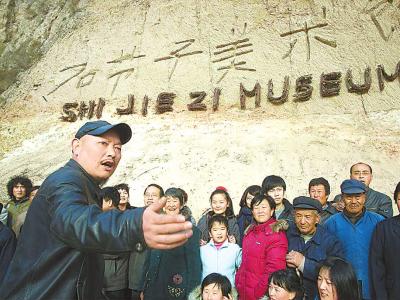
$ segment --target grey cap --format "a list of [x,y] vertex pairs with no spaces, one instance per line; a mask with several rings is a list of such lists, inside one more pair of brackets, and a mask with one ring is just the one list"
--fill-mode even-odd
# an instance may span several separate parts
[[321,204],[318,200],[305,196],[298,196],[300,197],[296,197],[293,201],[293,208],[296,209],[296,208],[303,209],[307,209],[316,210],[319,212],[323,211],[322,210],[322,206]]
[[344,194],[356,194],[365,193],[366,191],[366,185],[362,182],[355,179],[347,179],[343,181],[340,187],[341,187],[341,193]]
[[79,139],[86,135],[99,136],[107,132],[112,129],[117,132],[120,138],[122,144],[126,143],[131,139],[132,133],[131,129],[129,125],[125,123],[120,123],[113,125],[103,120],[99,120],[95,121],[91,121],[84,124],[76,133],[75,138]]

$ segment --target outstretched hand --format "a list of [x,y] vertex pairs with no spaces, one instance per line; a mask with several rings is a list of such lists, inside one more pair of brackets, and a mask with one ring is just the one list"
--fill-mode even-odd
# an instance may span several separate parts
[[146,208],[143,214],[143,232],[145,241],[148,247],[155,249],[171,249],[179,246],[185,243],[192,235],[192,223],[185,220],[184,216],[180,215],[173,215],[159,214],[159,211],[165,206],[166,202],[165,196],[160,199],[161,200],[155,202]]

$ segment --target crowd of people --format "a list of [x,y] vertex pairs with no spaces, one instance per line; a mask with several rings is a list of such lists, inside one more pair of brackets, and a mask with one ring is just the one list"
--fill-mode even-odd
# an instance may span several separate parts
[[[400,291],[400,270],[396,253],[400,248],[400,216],[393,217],[392,200],[386,195],[371,189],[372,169],[367,163],[359,162],[350,167],[350,178],[343,181],[340,187],[341,193],[330,200],[330,184],[324,177],[310,179],[307,195],[298,196],[291,201],[285,198],[287,186],[283,178],[275,175],[266,176],[260,185],[251,185],[244,191],[239,204],[240,210],[236,215],[229,191],[225,186],[218,186],[209,196],[209,207],[197,222],[192,214],[188,195],[183,188],[175,187],[164,188],[155,183],[148,184],[143,193],[143,208],[131,207],[129,200],[129,187],[126,183],[99,188],[118,166],[122,145],[129,141],[131,133],[127,124],[112,125],[104,121],[87,122],[77,133],[73,142],[73,157],[59,173],[49,176],[40,187],[34,186],[27,176],[12,177],[7,185],[9,200],[0,211],[0,299],[210,299],[333,300],[399,299]],[[394,204],[400,205],[400,182],[394,190]],[[98,153],[98,165],[90,163]],[[89,281],[91,277],[101,278],[97,282]],[[93,254],[102,261],[91,260]],[[42,237],[34,238],[38,230]]]

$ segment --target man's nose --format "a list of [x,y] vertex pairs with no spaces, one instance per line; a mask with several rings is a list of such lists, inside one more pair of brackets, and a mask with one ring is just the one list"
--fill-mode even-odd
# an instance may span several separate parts
[[113,145],[110,144],[107,149],[107,155],[113,157],[117,156],[116,155],[116,152]]

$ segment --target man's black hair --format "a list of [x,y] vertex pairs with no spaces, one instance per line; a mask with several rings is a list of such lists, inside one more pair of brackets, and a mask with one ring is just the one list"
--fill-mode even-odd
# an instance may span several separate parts
[[145,188],[144,193],[145,194],[148,188],[154,186],[152,187],[157,187],[155,188],[159,189],[160,193],[160,197],[163,197],[164,196],[164,192],[163,188],[160,185],[153,183],[151,184],[150,184]]
[[330,195],[330,185],[328,181],[324,178],[322,177],[318,177],[320,178],[313,178],[309,183],[308,191],[310,191],[311,187],[314,186],[319,185],[323,185],[325,190],[325,192],[327,196]]
[[115,185],[115,188],[118,190],[125,190],[128,194],[129,196],[129,188],[128,184],[124,183],[120,183],[122,184]]
[[266,192],[277,187],[282,187],[285,192],[286,190],[286,184],[283,178],[279,176],[273,175],[272,175],[265,177],[265,178],[262,183],[262,187],[265,191]]
[[31,180],[27,177],[26,176],[18,175],[19,176],[15,176],[10,179],[7,184],[7,193],[11,200],[16,200],[15,196],[13,194],[13,188],[19,184],[23,185],[25,187],[26,191],[26,196],[29,196],[30,193],[33,185]]
[[[111,200],[114,207],[117,208],[119,204],[120,200],[120,195],[117,188],[115,187],[106,187],[101,190],[100,195],[101,201],[109,201]],[[103,206],[101,205],[100,205],[101,207]]]
[[371,175],[372,173],[372,167],[366,163],[362,162],[360,162],[353,164],[350,168],[350,174],[351,176],[353,167],[360,164],[365,165],[369,168]]

